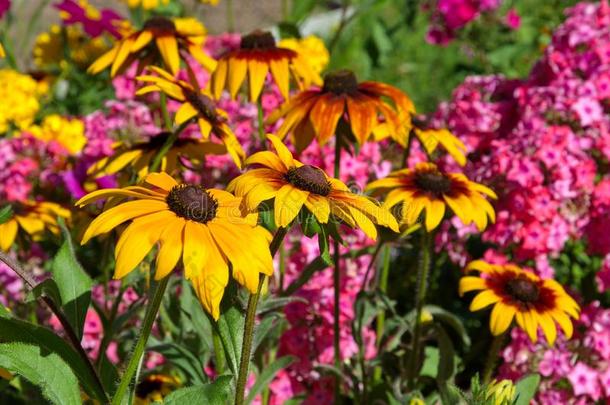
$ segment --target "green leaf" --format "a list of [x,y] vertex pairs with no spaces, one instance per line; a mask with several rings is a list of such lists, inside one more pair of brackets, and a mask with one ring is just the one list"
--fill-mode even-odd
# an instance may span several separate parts
[[3,305],[0,302],[0,317],[4,318],[8,318],[12,315],[11,314],[7,308]]
[[77,378],[89,396],[104,402],[105,394],[102,388],[97,383],[89,368],[81,357],[63,340],[48,329],[19,320],[0,317],[0,343],[0,366],[22,376],[43,389],[43,394],[53,402],[63,404],[73,403],[73,395],[75,390],[77,395],[77,404],[81,404]]
[[91,291],[92,281],[77,260],[70,234],[62,221],[58,221],[64,236],[64,242],[55,257],[51,267],[51,271],[58,288],[61,299],[62,308],[68,320],[74,329],[78,337],[82,338],[84,324],[91,297]]
[[536,392],[541,379],[540,375],[536,374],[530,374],[520,379],[516,384],[516,400],[515,405],[529,405]]
[[242,312],[234,305],[223,312],[216,324],[223,346],[229,367],[235,376],[238,374],[239,363],[241,355],[241,350],[243,338],[244,318]]
[[258,394],[262,392],[264,388],[268,386],[278,372],[292,364],[297,359],[293,356],[285,356],[276,360],[272,363],[264,368],[263,372],[259,375],[255,383],[251,388],[245,401],[246,404],[250,404],[255,398]]
[[229,375],[224,375],[217,378],[214,382],[207,384],[183,388],[173,392],[164,399],[163,404],[168,405],[198,404],[215,405],[225,405],[230,403],[231,391],[231,382],[233,377]]
[[451,379],[456,370],[455,353],[452,341],[446,331],[440,325],[436,324],[434,327],[439,350],[439,363],[436,378],[439,385],[445,385],[447,381]]
[[160,342],[153,338],[151,338],[151,345],[148,349],[163,355],[167,361],[185,373],[191,381],[200,382],[206,382],[207,379],[203,371],[204,367],[199,358],[198,358],[186,348],[171,342]]
[[37,299],[43,296],[45,296],[49,298],[59,306],[61,306],[61,296],[60,298],[59,288],[56,283],[52,278],[48,278],[35,286],[32,290],[27,293],[26,300],[28,302]]
[[333,265],[333,261],[330,254],[329,243],[329,234],[326,226],[320,226],[320,232],[318,235],[318,241],[320,252],[320,256],[324,261],[329,266]]
[[11,205],[7,205],[1,209],[0,210],[0,224],[6,223],[9,219],[11,219],[13,215],[13,211]]

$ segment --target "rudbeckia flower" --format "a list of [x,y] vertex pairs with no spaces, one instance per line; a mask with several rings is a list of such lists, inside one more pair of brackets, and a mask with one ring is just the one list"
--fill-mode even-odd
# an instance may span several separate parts
[[276,153],[265,151],[255,153],[246,160],[246,165],[260,165],[264,167],[251,170],[233,180],[228,186],[228,190],[233,191],[239,196],[243,196],[246,208],[254,212],[263,201],[274,200],[274,218],[277,226],[286,228],[297,216],[303,207],[313,214],[319,223],[325,224],[332,218],[338,219],[353,228],[358,227],[374,240],[377,236],[376,224],[388,227],[398,233],[398,225],[391,213],[370,199],[350,192],[346,185],[339,180],[327,176],[325,172],[317,167],[303,164],[293,158],[291,153],[278,137],[268,133],[267,137],[274,146]]
[[178,18],[173,20],[163,17],[153,17],[146,21],[142,29],[138,31],[129,30],[114,46],[111,50],[99,57],[88,69],[89,74],[97,74],[111,65],[111,76],[114,77],[118,72],[131,65],[136,59],[140,61],[140,66],[145,66],[160,58],[169,71],[175,76],[180,66],[180,51],[186,52],[194,58],[205,68],[210,71],[214,70],[216,63],[214,59],[204,53],[202,49],[205,39],[206,31],[202,24],[193,18]]
[[551,279],[542,279],[533,273],[522,269],[513,264],[494,265],[480,260],[475,260],[466,267],[466,272],[477,271],[481,273],[480,277],[468,275],[461,278],[459,286],[460,295],[472,291],[481,291],[474,298],[470,306],[470,311],[477,311],[493,304],[490,321],[490,326],[492,334],[497,336],[505,332],[515,318],[518,326],[526,332],[532,342],[537,342],[538,325],[540,326],[549,344],[553,345],[556,338],[557,332],[555,323],[559,324],[566,337],[571,338],[573,331],[573,327],[570,317],[578,320],[580,308],[577,303],[568,295],[560,284]]
[[[87,174],[95,176],[97,178],[118,173],[126,167],[131,166],[138,175],[138,179],[143,179],[148,173],[148,168],[169,135],[169,133],[162,133],[152,138],[149,142],[141,143],[129,146],[121,142],[117,142],[113,145],[114,153],[112,156],[106,157],[98,161],[88,168]],[[227,152],[226,148],[220,144],[202,141],[197,139],[177,139],[164,157],[161,162],[161,170],[167,173],[172,173],[179,165],[179,159],[182,157],[187,158],[193,161],[201,160],[204,156],[209,154],[220,155]]]
[[215,98],[220,98],[223,89],[227,86],[231,96],[234,100],[247,75],[250,101],[258,100],[268,73],[270,72],[283,97],[287,99],[289,95],[291,71],[293,77],[298,83],[301,88],[306,87],[320,80],[319,76],[312,71],[308,63],[302,63],[298,53],[290,49],[277,46],[271,33],[264,31],[256,31],[241,37],[240,49],[230,51],[224,54],[218,61],[218,65],[212,76],[212,87]]
[[117,189],[106,189],[94,191],[78,201],[75,205],[82,206],[108,197],[131,197],[135,200],[122,203],[107,210],[92,221],[83,236],[81,243],[85,244],[93,237],[107,232],[127,221],[131,221],[118,240],[115,250],[116,265],[114,277],[120,279],[133,271],[155,245],[160,243],[156,258],[156,279],[163,279],[173,270],[182,258],[185,277],[192,282],[198,297],[206,311],[210,313],[214,319],[218,319],[220,312],[219,305],[229,278],[229,267],[236,281],[247,288],[251,293],[257,293],[259,274],[272,275],[273,265],[269,247],[271,236],[269,232],[257,225],[257,215],[242,213],[241,206],[242,200],[225,191],[214,189],[206,189],[198,185],[179,184],[166,173],[150,173],[144,180],[149,187],[133,186]]
[[242,162],[245,157],[245,153],[235,135],[226,122],[228,114],[224,111],[216,107],[216,103],[211,99],[208,93],[202,90],[197,90],[190,84],[184,81],[176,79],[160,68],[151,67],[152,72],[156,72],[159,76],[146,75],[137,77],[137,79],[150,84],[138,90],[136,94],[141,95],[156,91],[162,92],[171,98],[182,103],[174,118],[176,124],[180,125],[190,120],[197,119],[203,139],[207,141],[211,132],[221,139],[237,166],[241,169]]
[[492,190],[478,183],[470,181],[466,176],[460,173],[446,173],[438,169],[434,163],[421,162],[413,169],[404,169],[390,173],[386,178],[377,180],[368,184],[366,189],[378,192],[390,191],[385,198],[384,207],[391,208],[398,204],[402,204],[402,222],[410,226],[414,224],[425,208],[425,226],[428,231],[435,229],[443,219],[447,205],[465,225],[475,223],[479,231],[483,231],[488,223],[488,216],[491,222],[495,222],[495,211],[489,202],[484,198],[483,194],[495,199],[496,195]]
[[163,402],[164,398],[180,387],[181,383],[177,378],[170,375],[156,374],[152,374],[145,377],[137,386],[135,390],[135,398],[134,405],[147,405],[159,402]]
[[345,120],[358,143],[363,144],[369,140],[376,126],[384,124],[388,132],[393,138],[406,139],[411,126],[411,115],[415,110],[412,102],[405,94],[395,87],[382,83],[370,81],[358,83],[355,74],[347,69],[325,75],[322,88],[302,91],[290,99],[271,115],[269,122],[273,123],[284,117],[284,121],[276,134],[282,139],[291,132],[293,143],[299,152],[306,148],[315,137],[320,145],[324,145],[335,134],[340,118]]
[[14,216],[6,222],[0,225],[0,248],[4,251],[9,250],[17,237],[18,229],[20,228],[32,237],[33,240],[39,240],[46,229],[55,234],[59,234],[59,228],[57,222],[58,217],[66,219],[70,218],[70,212],[56,203],[48,202],[28,201],[13,205]]

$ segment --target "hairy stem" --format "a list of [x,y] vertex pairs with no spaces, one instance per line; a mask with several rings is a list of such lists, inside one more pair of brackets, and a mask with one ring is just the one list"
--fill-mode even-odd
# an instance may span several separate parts
[[[383,250],[383,262],[378,282],[379,290],[383,293],[387,293],[388,276],[389,278],[390,260],[391,257],[390,252],[390,246],[385,246]],[[381,337],[383,334],[385,319],[385,311],[381,311],[377,316],[376,327],[376,345],[378,350],[380,349],[381,341]],[[381,366],[377,366],[374,371],[373,378],[373,382],[380,382],[382,375],[382,370]]]
[[421,315],[426,296],[428,285],[428,275],[430,267],[431,257],[431,244],[430,246],[431,235],[425,230],[422,231],[420,253],[421,254],[417,274],[416,299],[416,310],[414,322],[414,328],[411,353],[409,357],[408,378],[408,388],[413,389],[416,381],[418,364],[420,356],[421,346]]
[[[333,335],[334,357],[334,365],[337,370],[341,370],[340,330],[340,290],[341,286],[340,267],[340,258],[339,242],[333,238],[333,261],[334,265],[333,274],[334,299],[333,322]],[[337,131],[335,138],[334,175],[336,179],[340,179],[341,150],[342,142],[341,131]],[[341,378],[338,374],[335,378],[335,403],[338,403],[341,392]]]
[[498,359],[500,350],[501,350],[505,342],[506,332],[505,332],[493,338],[488,354],[485,364],[482,379],[482,384],[488,384],[490,381]]
[[169,280],[169,276],[158,282],[151,299],[148,304],[146,312],[141,328],[141,332],[133,352],[126,369],[123,375],[119,386],[112,400],[112,405],[120,405],[126,393],[139,366],[141,358],[143,354],[161,303],[165,291]]
[[[243,405],[245,397],[245,390],[249,368],[256,315],[256,310],[262,287],[266,277],[264,274],[260,274],[258,287],[256,294],[250,294],[247,305],[240,363],[236,388],[235,405]],[[271,256],[274,257],[288,231],[288,228],[278,228],[270,245]]]
[[156,172],[160,168],[162,161],[165,156],[169,151],[178,138],[180,134],[190,123],[189,120],[181,125],[173,132],[169,135],[157,154],[154,158],[149,168],[150,172]]

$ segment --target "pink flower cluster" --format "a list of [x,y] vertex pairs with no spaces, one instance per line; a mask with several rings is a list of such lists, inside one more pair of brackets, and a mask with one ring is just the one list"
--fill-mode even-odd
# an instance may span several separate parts
[[610,397],[610,310],[600,307],[599,302],[594,302],[583,308],[581,318],[575,325],[575,335],[567,341],[561,333],[554,347],[550,347],[544,343],[532,343],[524,332],[516,328],[511,331],[511,342],[502,352],[503,363],[499,371],[499,378],[507,378],[515,380],[529,373],[538,372],[543,378],[535,403],[543,405],[558,404],[583,405],[602,400],[606,403]]
[[44,142],[34,137],[25,131],[20,136],[0,139],[0,201],[21,202],[34,198],[34,189],[50,187],[57,183],[58,174],[66,165],[67,152],[62,146],[55,142]]
[[[454,39],[459,30],[464,28],[468,24],[479,17],[483,13],[496,11],[501,4],[502,0],[432,0],[425,7],[431,11],[431,25],[427,34],[426,39],[429,43],[439,45],[446,45]],[[519,27],[520,23],[520,18],[513,9],[506,16],[505,23],[511,28],[515,29]]]
[[[610,252],[610,240],[606,234],[610,218],[610,190],[607,177],[603,175],[602,160],[610,157],[610,119],[605,113],[610,96],[608,79],[610,75],[605,52],[610,46],[606,25],[610,20],[610,9],[604,1],[599,6],[583,3],[568,11],[568,20],[555,32],[551,43],[529,77],[523,81],[509,80],[498,76],[470,77],[454,91],[451,101],[441,104],[433,120],[435,125],[448,127],[469,146],[470,162],[467,173],[477,181],[487,184],[500,193],[500,199],[496,202],[497,222],[483,235],[484,241],[501,246],[509,246],[516,259],[541,261],[560,252],[570,238],[587,238],[591,252],[604,255]],[[596,182],[596,175],[601,175],[601,181]]]

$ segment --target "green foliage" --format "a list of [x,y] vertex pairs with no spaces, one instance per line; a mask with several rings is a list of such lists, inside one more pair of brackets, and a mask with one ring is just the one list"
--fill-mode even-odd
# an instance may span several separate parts
[[13,215],[13,211],[11,205],[7,205],[0,209],[0,224],[6,223],[7,221],[11,219]]
[[22,376],[41,388],[44,395],[51,401],[58,404],[80,403],[80,391],[78,387],[78,381],[87,393],[93,398],[102,399],[105,395],[96,383],[94,377],[82,358],[63,340],[48,329],[15,319],[0,316],[0,366]]
[[183,388],[173,392],[164,399],[163,403],[167,405],[172,405],[195,404],[224,405],[230,402],[231,395],[230,386],[232,380],[232,376],[218,376],[214,382],[207,384]]

